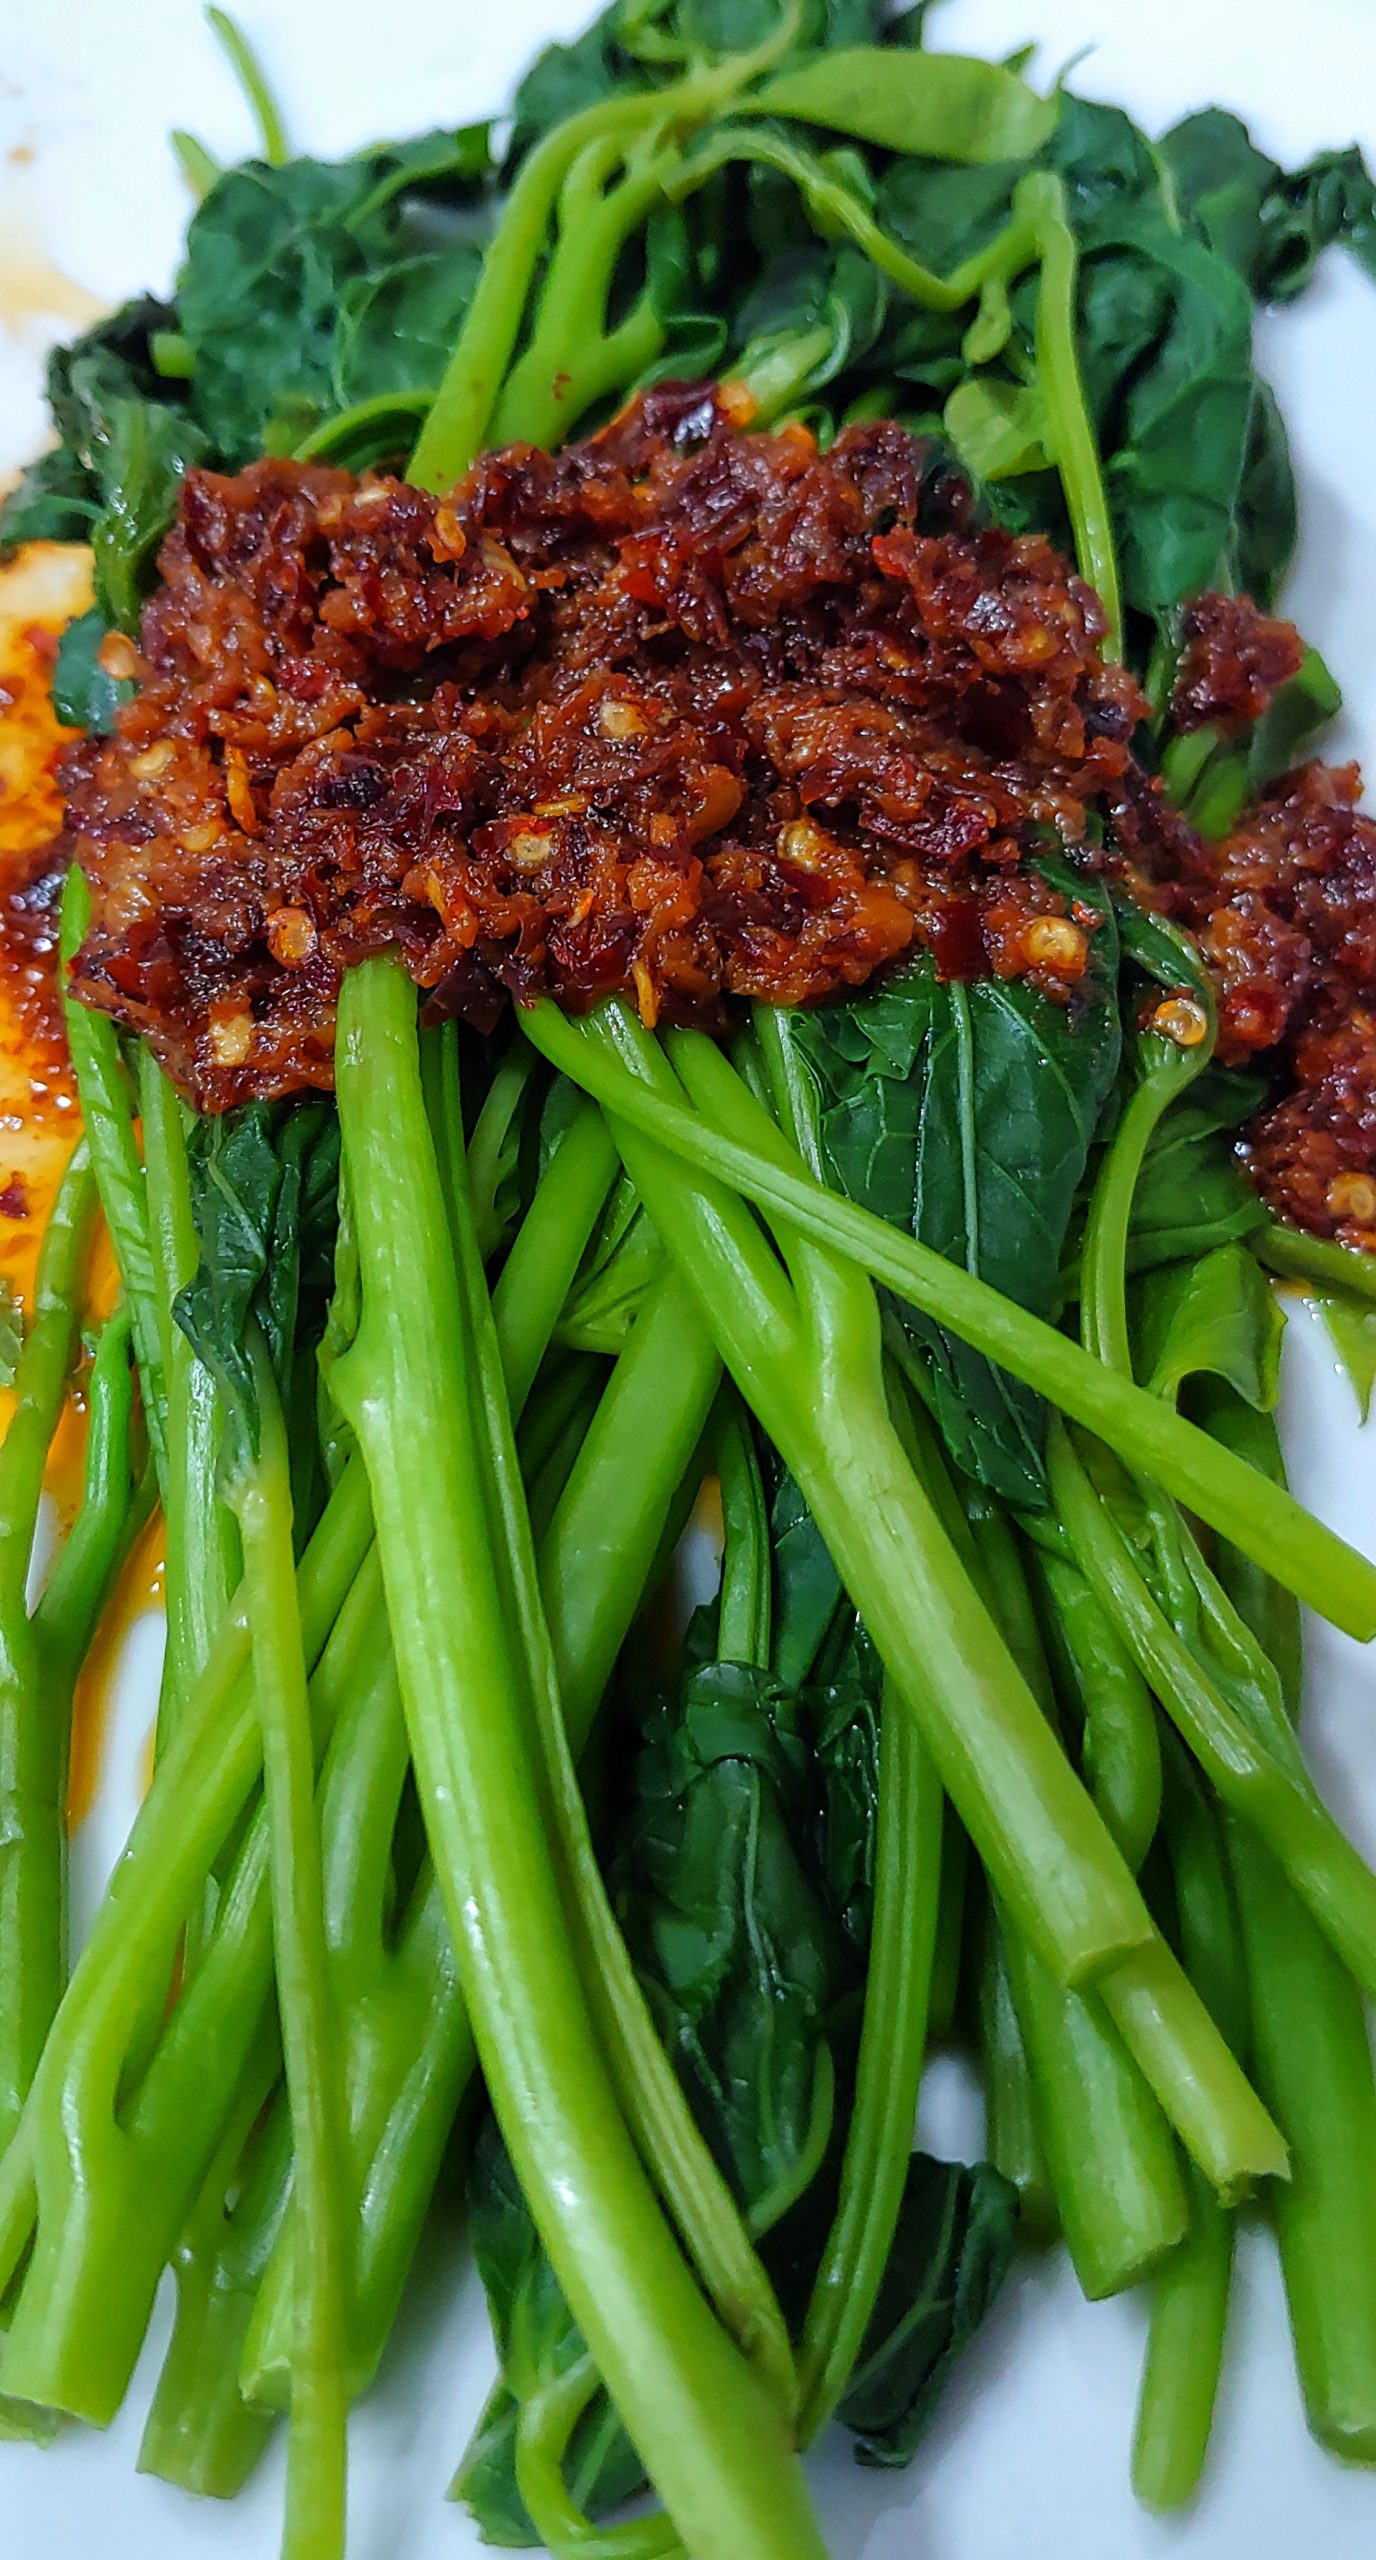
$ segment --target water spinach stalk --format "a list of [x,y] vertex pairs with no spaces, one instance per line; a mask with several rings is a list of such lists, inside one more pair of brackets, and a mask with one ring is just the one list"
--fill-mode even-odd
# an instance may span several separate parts
[[[68,1160],[49,1220],[38,1265],[32,1318],[15,1377],[15,1403],[0,1454],[0,2158],[11,2141],[62,1992],[65,1967],[64,1891],[67,1728],[61,1683],[48,1688],[42,1637],[28,1609],[28,1577],[47,1457],[78,1345],[87,1253],[94,1226],[97,1193],[84,1140]],[[118,1336],[111,1336],[111,1353],[119,1359]]]
[[[414,991],[395,962],[366,963],[344,983],[338,1036],[337,1087],[363,1279],[359,1336],[336,1368],[337,1389],[367,1461],[413,1758],[486,2082],[539,2230],[591,2351],[687,2549],[710,2560],[748,2549],[790,2560],[822,2550],[783,2418],[705,2305],[651,2191],[610,2085],[569,1944],[532,1759],[531,1709],[509,1635],[490,1539],[464,1352],[468,1342],[445,1202],[421,1085]],[[440,1587],[453,1597],[442,1618],[429,1604]]]
[[250,1347],[257,1388],[256,1411],[239,1420],[239,1445],[229,1452],[225,1489],[241,1532],[254,1694],[262,1739],[277,1991],[295,2158],[296,2284],[284,2560],[343,2560],[346,2516],[348,2319],[346,2242],[350,2185],[339,2028],[327,1949],[320,1838],[315,1807],[315,1750],[293,1549],[290,1472],[278,1390],[261,1337]]

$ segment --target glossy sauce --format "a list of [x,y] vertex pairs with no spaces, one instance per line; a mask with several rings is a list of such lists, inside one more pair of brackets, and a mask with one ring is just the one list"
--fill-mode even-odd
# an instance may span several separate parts
[[39,1246],[58,1178],[77,1134],[76,1106],[56,992],[56,920],[46,875],[50,868],[47,853],[62,818],[54,761],[69,735],[52,712],[49,689],[57,636],[66,620],[89,602],[90,576],[87,554],[55,545],[33,545],[0,574],[0,898],[4,928],[0,935],[0,1274],[24,1305],[30,1304]]
[[161,1513],[155,1511],[127,1558],[77,1682],[73,1700],[67,1815],[68,1833],[74,1833],[92,1810],[102,1775],[111,1711],[127,1639],[140,1617],[163,1607],[165,1568],[165,1531]]
[[[57,636],[67,619],[90,601],[89,563],[83,552],[35,544],[0,574],[0,966],[0,1273],[24,1306],[31,1305],[37,1257],[55,1188],[79,1128],[56,987],[56,919],[49,891],[49,850],[61,820],[61,803],[53,762],[69,735],[53,715],[49,691]],[[74,1829],[90,1810],[98,1786],[110,1708],[126,1636],[138,1617],[162,1601],[162,1523],[155,1517],[126,1562],[74,1694],[68,1826]],[[69,1530],[80,1503],[87,1436],[86,1404],[79,1377],[62,1410],[44,1478],[60,1537]],[[94,1247],[87,1282],[88,1312],[98,1319],[108,1313],[118,1292],[118,1274],[103,1228]],[[0,307],[13,309],[13,264],[0,271]],[[84,318],[84,309],[57,303],[46,289],[40,307]],[[13,1393],[0,1389],[0,1428],[8,1419]]]

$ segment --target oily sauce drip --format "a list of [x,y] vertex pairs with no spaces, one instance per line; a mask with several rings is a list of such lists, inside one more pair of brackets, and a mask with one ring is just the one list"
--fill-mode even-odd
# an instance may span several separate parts
[[100,1785],[113,1701],[128,1637],[141,1616],[163,1607],[165,1568],[165,1529],[161,1513],[155,1511],[130,1551],[106,1607],[77,1682],[73,1699],[67,1811],[67,1830],[73,1834],[90,1814]]
[[63,813],[55,760],[71,735],[55,718],[50,696],[52,666],[62,625],[90,600],[87,555],[54,545],[33,545],[0,575],[0,1275],[23,1305],[31,1303],[38,1251],[58,1179],[77,1134],[76,1101],[62,1024],[56,973],[56,903],[61,874],[53,849]]

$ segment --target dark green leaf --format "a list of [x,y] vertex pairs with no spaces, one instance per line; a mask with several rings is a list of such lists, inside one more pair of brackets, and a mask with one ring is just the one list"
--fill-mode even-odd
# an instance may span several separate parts
[[1106,217],[1119,217],[1126,208],[1159,197],[1159,168],[1151,143],[1122,109],[1063,92],[1059,117],[1045,158],[1065,184],[1069,217],[1077,231],[1084,234]]
[[1255,294],[1260,291],[1267,261],[1266,205],[1283,177],[1279,165],[1256,147],[1241,119],[1223,109],[1211,108],[1184,119],[1161,139],[1160,155],[1171,176],[1179,206],[1193,217],[1211,246],[1235,268]]
[[757,374],[765,349],[806,338],[819,329],[829,333],[829,346],[809,368],[809,390],[819,388],[865,357],[882,329],[890,298],[888,287],[866,258],[846,243],[832,249],[810,240],[776,256],[740,308],[735,330],[741,347],[737,368],[746,375]]
[[1125,592],[1138,610],[1159,618],[1186,597],[1219,582],[1232,552],[1235,513],[1249,455],[1255,388],[1252,361],[1252,305],[1245,287],[1230,267],[1201,243],[1173,233],[1163,214],[1143,213],[1115,233],[1099,228],[1098,240],[1149,262],[1170,289],[1169,317],[1149,361],[1127,385],[1106,478],[1118,528]]
[[717,1664],[691,1675],[677,1704],[653,1716],[640,1766],[636,1818],[621,1852],[626,1927],[689,2099],[720,2163],[758,2229],[773,2224],[824,2145],[832,2097],[825,2021],[850,1970],[816,1866],[817,1778],[807,1717],[793,1694],[743,1665]]
[[[873,993],[790,1020],[790,1032],[816,1083],[820,1134],[837,1187],[1045,1317],[1058,1312],[1060,1263],[1074,1201],[1120,1058],[1116,931],[1106,913],[1080,995],[1064,1008],[1018,980],[942,984],[927,961]],[[1035,1396],[962,1344],[906,1316],[929,1358],[935,1410],[949,1448],[963,1468],[1021,1503],[1037,1505],[1044,1498],[1041,1456],[1045,1417]]]
[[771,1504],[770,1528],[774,1557],[773,1670],[785,1688],[798,1687],[810,1676],[843,1600],[840,1578],[794,1478],[783,1472]]
[[[984,247],[1004,228],[1009,218],[1013,188],[1022,173],[1022,163],[1008,162],[983,165],[949,164],[908,156],[895,160],[881,175],[876,199],[879,223],[921,262],[938,274],[945,274]],[[961,334],[966,324],[965,316],[956,315],[943,324]]]
[[373,270],[351,281],[341,294],[332,362],[335,395],[341,407],[389,390],[434,389],[441,378],[481,268],[482,252],[477,245],[461,244],[442,255],[420,254]]
[[1150,1144],[1135,1195],[1128,1249],[1128,1269],[1139,1272],[1169,1261],[1188,1259],[1257,1231],[1265,1222],[1265,1212],[1233,1149],[1230,1135],[1258,1107],[1265,1090],[1255,1081],[1211,1070],[1165,1118]]
[[1376,187],[1361,152],[1353,147],[1321,153],[1293,175],[1286,177],[1267,211],[1267,257],[1259,288],[1270,300],[1294,299],[1308,285],[1317,259],[1328,246],[1340,244],[1348,248],[1370,276],[1376,277]]
[[572,42],[550,44],[536,58],[517,87],[513,103],[513,126],[510,157],[514,163],[556,125],[611,95],[617,88],[645,82],[643,71],[629,77],[615,45],[616,7],[608,8],[581,37]]
[[1255,145],[1237,117],[1214,107],[1186,119],[1165,136],[1159,148],[1173,179],[1178,201],[1191,214],[1213,246],[1234,265],[1258,300],[1288,301],[1306,289],[1322,251],[1335,244],[1346,245],[1370,273],[1376,274],[1376,191],[1362,155],[1355,147],[1322,152],[1290,175]]
[[92,409],[118,399],[181,399],[181,391],[161,377],[153,358],[153,340],[176,320],[172,307],[148,296],[127,302],[69,346],[55,349],[49,359],[46,377],[47,397],[58,434],[88,470],[94,468]]
[[225,173],[192,217],[178,289],[177,320],[193,356],[193,410],[220,463],[236,468],[263,450],[289,450],[341,406],[388,390],[431,387],[438,380],[477,272],[490,209],[482,190],[488,164],[485,126],[435,134],[334,164],[299,158],[276,168],[255,162]]
[[1211,1000],[1210,980],[1197,945],[1191,937],[1124,893],[1114,893],[1113,901],[1123,955],[1132,966],[1159,986],[1199,994],[1206,1002]]
[[176,1300],[175,1318],[222,1386],[235,1431],[237,1457],[256,1453],[258,1436],[252,1347],[255,1327],[262,1337],[285,1403],[290,1407],[297,1353],[315,1349],[330,1292],[337,1221],[339,1143],[337,1115],[325,1101],[307,1101],[290,1106],[254,1103],[228,1115],[194,1121],[188,1143],[201,1260],[196,1275]]
[[[1112,964],[1087,1002],[1070,1013],[1020,982],[990,980],[941,990],[930,1043],[917,1169],[914,1233],[1041,1315],[1056,1313],[1060,1259],[1074,1201],[1118,1063],[1121,1036]],[[1041,1500],[1044,1414],[1033,1394],[951,1337],[934,1343],[935,1409],[948,1445],[962,1467],[1014,1500]]]
[[1017,2245],[1018,2197],[1011,2183],[986,2162],[972,2168],[915,2154],[910,2162],[898,2230],[861,2355],[838,2414],[855,2435],[857,2460],[873,2467],[901,2466],[911,2459],[953,2363],[985,2317],[1006,2276]]
[[0,550],[7,551],[29,541],[87,542],[96,508],[87,471],[70,447],[59,443],[30,466],[0,505]]
[[196,408],[219,460],[236,469],[274,442],[291,445],[331,409],[335,335],[343,286],[365,268],[364,249],[346,220],[361,195],[360,165],[297,160],[277,169],[254,163],[226,173],[192,216],[178,288],[179,322],[195,353]]
[[[777,33],[783,0],[681,0],[671,14],[688,46],[726,55],[752,51]],[[888,10],[884,0],[804,0],[799,16],[797,45],[800,50],[813,45],[834,49],[878,41],[887,32]]]
[[36,538],[91,541],[95,552],[96,599],[106,622],[136,628],[142,595],[159,545],[174,514],[182,472],[205,454],[205,443],[185,403],[184,386],[169,384],[154,368],[150,341],[171,316],[166,306],[146,300],[129,304],[69,348],[56,350],[48,367],[47,395],[61,442],[21,483],[0,520],[0,541]]
[[148,400],[113,400],[100,414],[101,441],[94,472],[103,502],[91,532],[97,601],[110,622],[126,630],[137,629],[145,587],[151,580],[156,555],[174,517],[184,470],[205,456],[204,440],[182,412]]
[[67,624],[61,636],[52,681],[52,703],[59,719],[68,725],[104,735],[113,727],[115,714],[121,702],[133,696],[133,682],[111,678],[100,663],[98,654],[111,629],[104,615],[95,607]]

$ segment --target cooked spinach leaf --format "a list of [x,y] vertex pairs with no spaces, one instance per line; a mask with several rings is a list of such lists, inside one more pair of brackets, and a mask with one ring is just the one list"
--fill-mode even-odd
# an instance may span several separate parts
[[899,2467],[912,2460],[951,2368],[987,2314],[1008,2272],[1017,2245],[1018,2201],[1013,2184],[988,2162],[969,2167],[915,2153],[910,2163],[897,2233],[865,2342],[839,2415],[856,2437],[856,2459],[870,2467]]
[[[251,163],[220,176],[192,218],[175,303],[134,301],[50,359],[46,392],[59,442],[25,476],[0,511],[0,545],[40,538],[92,543],[97,607],[105,625],[133,628],[187,468],[202,461],[237,469],[264,451],[290,451],[327,418],[388,393],[414,395],[360,459],[401,458],[414,430],[415,400],[434,391],[474,284],[493,213],[487,127],[477,126],[359,155],[343,162]],[[74,658],[64,698],[71,708],[87,701],[106,724],[111,702]]]
[[774,1566],[773,1669],[785,1688],[797,1688],[809,1677],[844,1602],[840,1578],[795,1479],[784,1471],[775,1489],[769,1517]]
[[1156,1391],[1176,1400],[1186,1380],[1211,1374],[1225,1381],[1256,1411],[1269,1411],[1275,1403],[1284,1319],[1269,1280],[1246,1245],[1232,1242],[1153,1275],[1137,1290],[1135,1311],[1140,1376]]
[[257,1454],[257,1423],[252,1341],[260,1333],[288,1409],[323,1325],[331,1289],[338,1218],[339,1136],[337,1114],[322,1100],[289,1105],[253,1103],[231,1114],[195,1120],[187,1140],[201,1258],[196,1274],[176,1300],[175,1318],[223,1388],[242,1454]]
[[434,389],[477,274],[487,223],[481,191],[489,169],[487,128],[478,126],[333,163],[300,158],[275,167],[256,162],[227,172],[202,202],[190,224],[177,291],[177,322],[191,352],[191,408],[218,461],[235,469],[262,451],[288,451],[341,406],[393,389]]
[[1185,119],[1163,138],[1159,148],[1178,198],[1218,252],[1237,269],[1258,301],[1294,299],[1310,282],[1317,258],[1331,245],[1345,245],[1371,273],[1376,274],[1376,188],[1359,150],[1324,151],[1290,175],[1256,146],[1241,119],[1223,109],[1211,108]]
[[1265,1097],[1258,1080],[1211,1069],[1162,1122],[1149,1147],[1135,1194],[1128,1248],[1128,1269],[1138,1273],[1172,1261],[1188,1259],[1251,1234],[1265,1223],[1265,1211],[1228,1140]]
[[133,683],[111,677],[100,662],[99,652],[109,633],[109,623],[96,607],[68,622],[61,636],[52,679],[52,703],[58,718],[67,724],[103,735],[113,727],[115,714],[121,702],[133,696]]
[[129,304],[69,348],[55,351],[48,368],[47,397],[61,442],[21,482],[0,513],[0,541],[7,545],[34,538],[91,542],[94,552],[96,602],[106,624],[136,627],[143,588],[175,509],[182,474],[209,451],[206,437],[180,395],[182,386],[169,385],[156,373],[152,340],[171,315],[162,304],[145,300]]
[[[651,1716],[637,1774],[637,1803],[620,1847],[621,1905],[630,1943],[681,2079],[715,2156],[756,2229],[767,2230],[794,2199],[827,2146],[836,2075],[828,2038],[830,2014],[854,1976],[849,1936],[839,1934],[827,1855],[825,1796],[820,1796],[814,1714],[806,1697],[741,1664],[713,1664],[691,1674],[677,1700]],[[859,1688],[848,1697],[849,1719],[871,1730],[872,1700]]]
[[[790,1035],[809,1068],[817,1096],[818,1130],[832,1177],[840,1189],[1044,1317],[1058,1312],[1060,1266],[1071,1214],[1121,1054],[1116,927],[1105,904],[1082,990],[1067,1008],[1020,980],[942,983],[928,959],[875,992],[790,1019]],[[971,1349],[904,1310],[903,1321],[927,1356],[934,1409],[951,1453],[965,1471],[1023,1505],[1042,1502],[1044,1415],[1035,1396]]]

